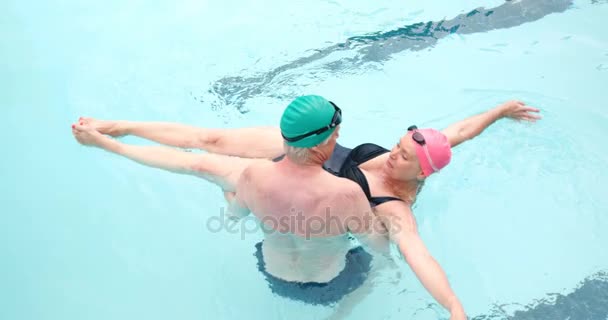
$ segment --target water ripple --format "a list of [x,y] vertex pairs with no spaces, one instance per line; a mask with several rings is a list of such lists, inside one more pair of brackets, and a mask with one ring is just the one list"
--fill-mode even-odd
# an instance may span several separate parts
[[406,25],[398,29],[351,37],[344,42],[335,44],[325,48],[313,50],[313,54],[280,66],[266,72],[248,75],[229,76],[215,81],[209,90],[198,99],[210,104],[212,108],[227,106],[233,106],[243,113],[248,112],[244,105],[248,99],[258,96],[272,96],[279,86],[289,87],[283,96],[288,97],[297,96],[299,89],[311,83],[298,78],[308,72],[310,67],[325,70],[318,76],[321,80],[325,74],[349,72],[360,73],[365,65],[385,62],[394,54],[408,50],[418,51],[434,47],[439,40],[453,34],[464,35],[520,26],[525,23],[536,21],[550,14],[562,12],[571,7],[573,0],[522,0],[520,1],[508,1],[494,8],[477,8],[448,20],[422,22]]
[[[606,319],[608,316],[608,273],[604,270],[586,279],[572,292],[568,294],[554,293],[550,293],[545,297],[537,300],[527,305],[521,310],[522,306],[518,304],[496,304],[492,309],[488,315],[478,315],[471,320],[490,320],[507,319],[511,320],[576,319]],[[511,313],[508,309],[521,309]]]

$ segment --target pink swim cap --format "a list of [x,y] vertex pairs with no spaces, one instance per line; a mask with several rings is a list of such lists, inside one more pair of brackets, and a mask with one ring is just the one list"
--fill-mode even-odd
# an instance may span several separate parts
[[[438,130],[428,128],[426,129],[413,129],[412,136],[414,143],[416,152],[423,174],[427,177],[433,173],[437,172],[449,164],[451,157],[451,146],[446,136]],[[424,146],[418,143],[413,137],[414,132],[419,132],[423,137],[425,142]]]

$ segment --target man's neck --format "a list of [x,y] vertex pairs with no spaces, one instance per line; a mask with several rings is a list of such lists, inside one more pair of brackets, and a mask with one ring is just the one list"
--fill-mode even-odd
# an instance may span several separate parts
[[317,161],[313,159],[310,159],[306,161],[301,163],[297,163],[293,161],[286,156],[284,159],[277,163],[278,166],[283,168],[287,170],[300,171],[318,171],[322,170],[322,164]]

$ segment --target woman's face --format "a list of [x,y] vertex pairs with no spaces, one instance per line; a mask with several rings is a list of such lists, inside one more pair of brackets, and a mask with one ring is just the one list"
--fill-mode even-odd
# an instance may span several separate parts
[[402,181],[417,180],[422,180],[424,177],[417,157],[413,140],[410,133],[400,138],[400,139],[390,152],[389,157],[385,165],[385,170],[391,178]]

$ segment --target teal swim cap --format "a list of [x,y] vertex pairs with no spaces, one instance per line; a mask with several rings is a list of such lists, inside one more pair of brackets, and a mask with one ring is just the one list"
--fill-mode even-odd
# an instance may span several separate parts
[[[327,126],[331,123],[336,110],[330,102],[321,96],[313,95],[299,96],[289,104],[282,115],[280,123],[280,127],[282,135],[287,138],[291,138],[306,134]],[[287,145],[296,147],[307,148],[313,147],[319,144],[325,140],[334,132],[335,128],[332,128],[319,134],[315,134],[296,141],[285,141]]]

